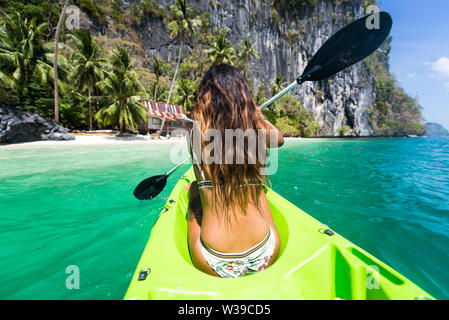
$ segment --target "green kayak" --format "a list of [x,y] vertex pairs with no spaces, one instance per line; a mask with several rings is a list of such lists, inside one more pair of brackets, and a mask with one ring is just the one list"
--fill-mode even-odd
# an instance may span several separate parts
[[368,253],[326,227],[272,190],[267,188],[266,193],[273,217],[281,237],[281,248],[276,262],[265,271],[235,279],[224,279],[208,275],[197,270],[192,264],[189,253],[187,238],[187,219],[188,196],[185,188],[188,183],[195,180],[193,170],[189,169],[178,181],[152,230],[151,235],[129,286],[125,299],[273,299],[362,299],[433,299],[430,295],[400,274]]

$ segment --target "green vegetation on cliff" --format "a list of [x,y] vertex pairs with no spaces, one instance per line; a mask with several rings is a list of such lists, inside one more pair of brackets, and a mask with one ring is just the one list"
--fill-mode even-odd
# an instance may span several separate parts
[[389,70],[389,54],[391,50],[391,43],[392,39],[390,36],[379,50],[365,60],[365,64],[375,77],[377,86],[376,103],[375,108],[367,110],[371,123],[374,127],[374,134],[382,136],[422,135],[426,132],[421,113],[421,108],[416,99],[409,96],[397,84],[393,76]]

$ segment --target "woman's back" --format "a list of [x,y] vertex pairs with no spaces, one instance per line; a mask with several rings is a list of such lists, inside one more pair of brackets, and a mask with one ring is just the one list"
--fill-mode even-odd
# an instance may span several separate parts
[[[249,201],[248,207],[246,211],[237,210],[231,218],[228,224],[224,223],[219,211],[210,204],[212,200],[212,196],[208,195],[206,190],[203,197],[202,206],[203,214],[202,218],[201,239],[208,245],[218,251],[226,253],[230,253],[243,252],[259,243],[266,235],[269,229],[270,225],[274,227],[269,218],[270,212],[261,212],[254,200]],[[266,203],[266,198],[261,195],[260,202],[266,211],[270,209]]]
[[248,85],[237,69],[226,65],[220,65],[211,68],[204,77],[197,92],[193,112],[195,123],[190,139],[190,149],[193,159],[197,182],[190,187],[189,224],[189,246],[192,259],[196,267],[212,275],[218,275],[222,277],[236,277],[252,272],[260,271],[273,263],[280,247],[280,239],[269,208],[262,184],[269,180],[264,174],[268,144],[267,139],[274,132],[278,142],[283,143],[283,138],[277,129],[264,119],[260,110],[254,103]]

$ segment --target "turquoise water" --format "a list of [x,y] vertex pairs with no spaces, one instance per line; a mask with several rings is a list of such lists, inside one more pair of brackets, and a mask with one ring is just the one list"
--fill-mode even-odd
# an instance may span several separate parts
[[[166,144],[134,144],[128,145],[80,146],[0,146],[0,299],[122,299],[157,216],[182,170],[174,174],[163,193],[152,201],[140,202],[134,199],[132,192],[137,183],[144,178],[171,168],[169,158],[171,146]],[[420,138],[416,139],[339,140],[289,140],[279,153],[279,172],[271,178],[273,188],[305,211],[391,266],[439,299],[449,299],[449,138]],[[66,289],[66,267],[76,265],[80,272],[80,290]]]

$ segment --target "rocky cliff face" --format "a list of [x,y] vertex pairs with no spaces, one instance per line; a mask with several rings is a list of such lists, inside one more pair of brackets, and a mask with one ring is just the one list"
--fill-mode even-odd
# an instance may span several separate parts
[[[260,60],[253,59],[250,76],[256,88],[262,82],[269,88],[270,82],[276,75],[281,75],[290,83],[301,74],[307,64],[308,60],[330,36],[346,24],[343,20],[346,17],[363,17],[363,0],[340,1],[326,0],[318,1],[315,6],[303,8],[298,18],[278,12],[280,18],[277,23],[275,9],[265,2],[248,0],[241,6],[242,1],[223,1],[222,8],[211,9],[213,25],[229,27],[229,37],[234,44],[238,43],[243,37],[247,36],[254,42],[254,46],[261,58]],[[307,109],[312,112],[320,123],[322,136],[340,136],[339,129],[345,125],[351,128],[349,134],[361,136],[366,136],[371,134],[373,130],[369,122],[369,117],[364,109],[374,107],[375,101],[375,79],[368,74],[363,64],[359,64],[339,74],[333,79],[319,83],[307,83],[294,90],[293,95],[299,99]],[[200,1],[206,11],[208,1]]]
[[[191,0],[190,3],[201,11],[210,13],[211,23],[214,29],[226,27],[228,38],[236,47],[246,36],[254,43],[254,47],[260,55],[260,59],[252,59],[249,77],[256,89],[262,82],[268,89],[276,75],[281,75],[290,83],[301,74],[309,59],[332,34],[354,19],[364,15],[363,0],[319,0],[315,6],[304,6],[294,17],[287,13],[279,12],[271,5],[271,1],[251,0],[224,0],[220,2],[207,0]],[[375,79],[361,62],[330,79],[316,83],[306,83],[291,92],[315,117],[321,126],[320,136],[339,136],[342,126],[349,127],[348,135],[357,136],[369,136],[374,132],[366,110],[375,107],[376,87]],[[138,32],[147,52],[151,54],[156,53],[165,59],[175,60],[176,47],[172,45],[165,25],[160,18],[148,17]],[[163,9],[176,1],[174,0],[159,0],[159,4]],[[131,5],[133,1],[128,1],[124,6]]]

